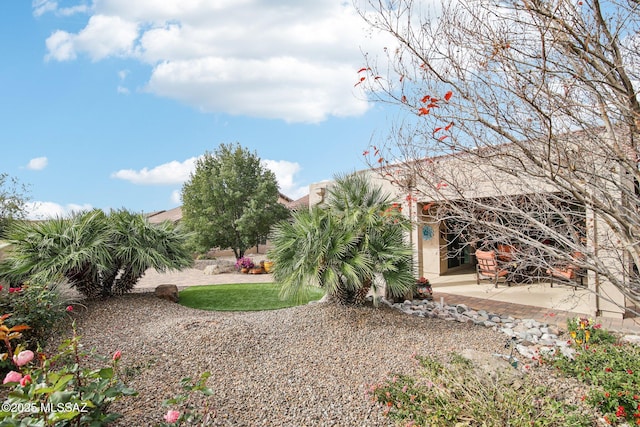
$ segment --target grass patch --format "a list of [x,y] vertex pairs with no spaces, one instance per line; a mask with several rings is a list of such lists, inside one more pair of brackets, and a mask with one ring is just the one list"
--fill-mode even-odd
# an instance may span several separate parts
[[181,305],[198,309],[216,311],[256,311],[280,309],[308,303],[309,301],[318,300],[323,297],[324,291],[318,288],[310,288],[307,297],[301,301],[293,300],[281,300],[279,296],[280,285],[272,283],[259,283],[257,284],[234,284],[199,286],[190,287],[180,292],[179,296]]

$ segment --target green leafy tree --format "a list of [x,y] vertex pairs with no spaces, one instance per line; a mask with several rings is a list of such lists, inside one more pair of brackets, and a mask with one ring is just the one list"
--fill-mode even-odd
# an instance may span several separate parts
[[25,218],[25,206],[28,199],[26,194],[27,190],[25,186],[20,184],[15,178],[11,178],[7,173],[0,173],[0,238],[2,238],[7,226],[12,220]]
[[161,271],[184,268],[191,264],[192,259],[186,247],[186,235],[167,222],[153,226],[140,214],[134,214],[124,210],[113,211],[108,215],[98,209],[74,215],[70,218],[59,218],[38,223],[15,222],[10,225],[7,236],[12,245],[10,251],[0,265],[0,278],[15,285],[29,281],[53,282],[65,279],[80,292],[89,297],[106,296],[130,292],[148,267]]
[[328,294],[342,304],[361,304],[372,287],[377,291],[376,276],[380,276],[386,285],[387,294],[399,298],[412,288],[415,280],[413,272],[412,250],[405,237],[411,226],[409,221],[399,213],[398,204],[393,204],[381,188],[372,185],[365,176],[355,174],[338,178],[329,190],[328,205],[324,208],[315,207],[310,211],[295,212],[291,221],[280,222],[274,229],[272,236],[273,248],[268,254],[274,262],[274,280],[282,284],[283,297],[304,296],[309,286],[317,286],[325,289]]
[[194,233],[194,242],[199,251],[205,251],[215,247],[232,248],[237,259],[242,257],[247,249],[252,247],[267,236],[272,225],[288,216],[288,210],[278,202],[279,193],[278,186],[274,173],[262,166],[258,156],[237,144],[221,144],[214,153],[207,153],[196,162],[196,169],[182,189],[183,210],[183,221],[186,228]]

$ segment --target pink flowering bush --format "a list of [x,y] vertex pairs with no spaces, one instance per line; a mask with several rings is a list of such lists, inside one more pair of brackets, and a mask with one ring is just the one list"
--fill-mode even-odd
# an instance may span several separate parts
[[[0,425],[29,425],[100,426],[105,425],[119,418],[119,414],[109,412],[109,405],[125,396],[137,395],[135,391],[125,386],[118,378],[118,362],[121,357],[121,351],[116,351],[112,357],[110,366],[99,368],[90,368],[85,366],[88,358],[95,355],[80,351],[79,339],[73,327],[73,336],[62,343],[55,354],[51,356],[27,350],[22,350],[21,343],[14,349],[12,341],[22,338],[20,332],[14,329],[13,333],[8,327],[10,337],[4,341],[8,351],[1,356],[12,361],[14,369],[7,373],[3,380],[3,387],[8,388],[8,393],[2,393],[6,397],[0,411]],[[28,408],[21,411],[10,411],[11,408]],[[34,407],[39,410],[27,410]]]
[[253,268],[255,265],[251,258],[247,257],[242,257],[237,259],[236,264],[235,264],[237,269],[239,270],[243,268]]
[[170,424],[176,423],[180,417],[180,412],[175,410],[170,410],[165,414],[164,419],[165,421]]
[[20,382],[22,378],[22,374],[19,372],[13,371],[9,371],[6,375],[3,381],[3,384],[12,383],[12,382],[16,383]]
[[[184,392],[173,398],[164,401],[162,406],[176,407],[182,410],[169,409],[163,418],[165,422],[157,425],[161,427],[172,427],[180,425],[186,425],[193,426],[195,425],[206,426],[210,425],[213,418],[215,418],[215,412],[209,408],[209,404],[207,398],[213,394],[212,390],[206,386],[206,382],[211,375],[209,372],[204,372],[196,381],[189,377],[181,379],[181,386]],[[196,403],[194,393],[197,392],[201,393],[204,400]]]
[[34,353],[30,350],[25,350],[18,353],[19,354],[13,356],[13,360],[15,364],[17,367],[21,367],[32,361],[34,357]]

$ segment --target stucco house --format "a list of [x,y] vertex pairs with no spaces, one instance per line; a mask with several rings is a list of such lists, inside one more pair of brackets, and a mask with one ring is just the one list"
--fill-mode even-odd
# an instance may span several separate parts
[[[513,175],[499,172],[502,165],[494,163],[485,165],[467,162],[461,155],[451,155],[418,160],[414,162],[429,162],[431,175],[441,177],[444,182],[456,182],[455,189],[440,188],[436,197],[432,188],[422,187],[421,180],[412,174],[410,167],[403,163],[403,180],[406,185],[401,185],[385,176],[381,169],[368,169],[355,172],[367,175],[375,183],[383,187],[402,207],[402,212],[410,218],[415,225],[409,239],[414,249],[414,260],[418,275],[437,276],[463,271],[472,272],[476,262],[474,245],[447,232],[447,222],[429,216],[429,208],[435,204],[493,197],[521,197],[530,194],[540,194],[554,196],[559,191],[545,181],[528,179],[519,181],[513,179]],[[628,313],[629,299],[604,277],[589,271],[584,284],[592,291],[587,302],[593,315],[623,319]],[[579,208],[578,216],[584,225],[584,242],[596,252],[597,259],[614,264],[625,257],[619,247],[608,246],[603,243],[613,241],[604,220],[580,203],[573,203]],[[310,185],[309,207],[321,205],[326,199],[331,182],[325,181]],[[412,187],[415,191],[411,191],[412,196],[407,198],[407,191]],[[508,145],[497,150],[509,150]],[[621,276],[626,270],[620,266]],[[505,163],[504,167],[512,167]]]

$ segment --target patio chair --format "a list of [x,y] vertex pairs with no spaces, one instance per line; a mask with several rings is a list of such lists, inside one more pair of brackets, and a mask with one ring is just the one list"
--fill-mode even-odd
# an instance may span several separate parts
[[508,262],[513,261],[515,251],[515,247],[511,245],[507,244],[498,244],[497,247],[497,257],[498,261]]
[[[578,282],[582,288],[584,285],[585,270],[574,264],[569,262],[562,262],[546,270],[550,278],[550,286],[553,287],[555,278],[558,283],[571,284],[576,290]],[[578,252],[572,253],[572,258],[577,259],[581,259],[584,255]]]
[[503,281],[507,286],[511,286],[509,277],[510,273],[509,269],[499,265],[498,260],[494,251],[488,251],[476,250],[475,255],[477,262],[476,268],[477,280],[477,284],[480,284],[480,280],[489,280],[497,288],[499,281]]

